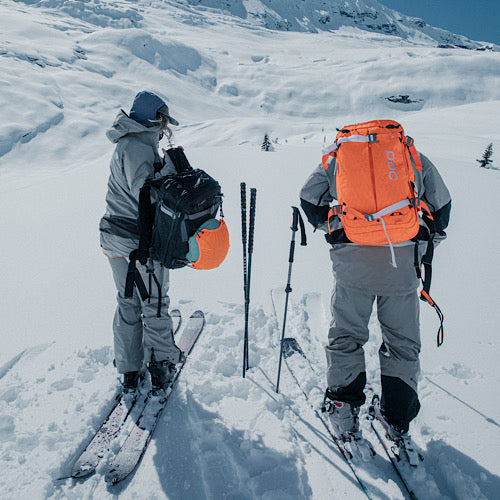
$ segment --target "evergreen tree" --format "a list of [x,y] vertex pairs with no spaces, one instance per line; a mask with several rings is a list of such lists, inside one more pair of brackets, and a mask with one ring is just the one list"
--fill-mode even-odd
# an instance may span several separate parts
[[486,168],[488,165],[492,163],[491,157],[492,155],[493,145],[491,142],[487,147],[483,154],[482,158],[479,160],[480,159],[475,160],[480,164],[480,167]]
[[264,137],[263,144],[262,142],[261,150],[266,151],[272,151],[273,149],[272,144],[267,133],[266,133]]

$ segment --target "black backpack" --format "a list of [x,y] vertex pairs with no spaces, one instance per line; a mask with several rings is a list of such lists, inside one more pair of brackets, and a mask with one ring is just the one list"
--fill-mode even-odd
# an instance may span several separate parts
[[137,260],[145,265],[148,256],[168,269],[174,269],[186,266],[190,262],[185,258],[189,248],[188,240],[204,222],[215,217],[220,208],[222,216],[222,194],[220,184],[202,169],[193,169],[189,163],[182,148],[170,148],[167,152],[177,172],[160,178],[147,180],[141,189],[139,199],[139,231],[140,235],[139,248],[131,253],[125,296],[131,297],[136,284],[143,300],[149,296],[135,264]]

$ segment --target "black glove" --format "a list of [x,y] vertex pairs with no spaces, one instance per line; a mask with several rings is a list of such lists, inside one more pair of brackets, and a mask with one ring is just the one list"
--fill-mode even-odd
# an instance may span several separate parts
[[129,261],[132,262],[138,261],[141,265],[146,265],[149,255],[149,249],[146,249],[140,248],[132,251],[129,256]]
[[149,249],[138,249],[135,257],[138,262],[143,265],[146,265],[147,261],[149,257]]

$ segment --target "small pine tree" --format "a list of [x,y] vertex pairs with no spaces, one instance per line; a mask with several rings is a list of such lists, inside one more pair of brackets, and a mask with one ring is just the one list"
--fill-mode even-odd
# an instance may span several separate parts
[[273,149],[271,142],[267,133],[266,133],[264,137],[263,144],[262,142],[261,149],[263,151],[272,151]]
[[486,168],[488,165],[492,163],[491,157],[493,152],[493,145],[491,142],[487,147],[483,154],[482,158],[476,160],[480,165],[480,167]]

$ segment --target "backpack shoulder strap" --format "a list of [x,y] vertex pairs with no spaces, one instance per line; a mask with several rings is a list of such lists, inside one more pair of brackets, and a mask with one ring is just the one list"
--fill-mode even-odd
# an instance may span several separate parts
[[158,183],[159,179],[151,179],[146,181],[140,191],[139,198],[138,224],[139,226],[139,249],[147,250],[150,247],[152,235],[152,230],[155,214],[155,205],[151,201],[151,187],[158,188]]

